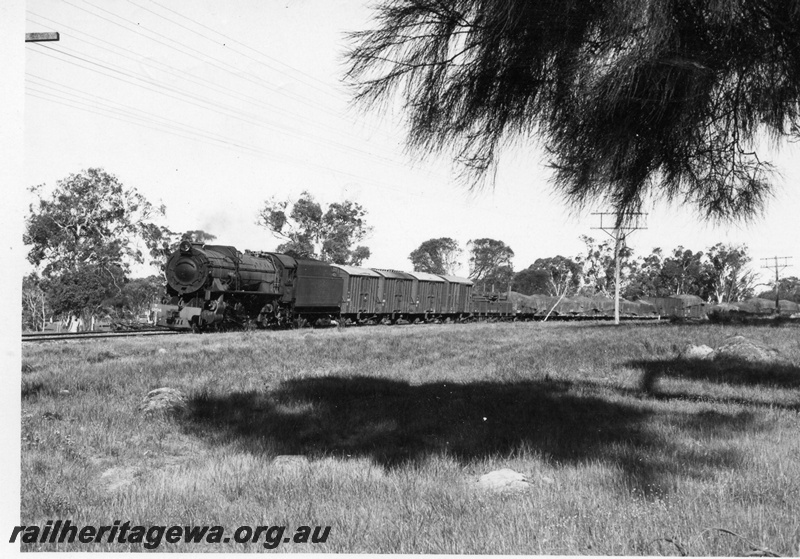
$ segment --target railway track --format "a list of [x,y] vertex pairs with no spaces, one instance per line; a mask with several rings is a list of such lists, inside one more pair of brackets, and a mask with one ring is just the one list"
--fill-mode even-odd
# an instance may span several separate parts
[[22,335],[22,342],[35,342],[50,341],[73,340],[104,338],[112,338],[165,335],[174,335],[180,333],[175,331],[160,329],[141,329],[143,330],[98,332],[62,333],[34,333]]
[[[88,332],[73,333],[65,332],[36,333],[22,334],[22,342],[33,342],[106,338],[114,338],[148,336],[172,335],[184,333],[184,332],[159,328],[126,331]],[[591,321],[609,322],[613,320],[613,316],[598,315],[596,316],[558,316],[550,317],[549,321],[553,322],[568,321],[572,322]],[[628,322],[668,322],[669,318],[661,317],[621,317],[621,321]],[[545,317],[540,316],[527,319],[531,321],[542,321]],[[505,317],[488,317],[490,321],[495,320],[504,321]],[[346,327],[353,327],[356,325],[349,325]]]

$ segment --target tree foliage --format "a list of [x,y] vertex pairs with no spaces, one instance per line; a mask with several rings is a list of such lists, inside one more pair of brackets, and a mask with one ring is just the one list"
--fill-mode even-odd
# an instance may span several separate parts
[[710,281],[710,291],[717,303],[723,303],[740,301],[753,296],[756,279],[756,273],[747,266],[752,260],[746,245],[728,245],[719,243],[708,249]]
[[709,218],[750,217],[760,209],[770,190],[771,165],[757,155],[753,143],[765,133],[777,141],[797,133],[800,87],[800,0],[678,1],[661,2],[650,0],[508,0],[500,3],[477,0],[383,0],[377,4],[375,28],[353,33],[348,76],[355,88],[356,101],[375,108],[401,93],[409,126],[408,144],[422,152],[451,151],[475,184],[493,173],[501,147],[511,139],[527,141],[536,136],[549,153],[554,171],[553,183],[572,203],[607,201],[618,211],[638,210],[649,195],[692,204]]
[[157,263],[169,249],[172,232],[154,222],[164,214],[164,208],[154,206],[134,188],[126,187],[113,175],[97,168],[90,168],[59,181],[47,195],[43,184],[30,189],[38,199],[29,208],[23,240],[29,246],[28,259],[42,274],[38,285],[46,294],[48,309],[52,312],[78,315],[97,312],[123,291],[132,263]]
[[[711,303],[736,302],[753,297],[756,275],[750,266],[751,259],[747,246],[718,243],[704,251],[695,251],[679,246],[667,252],[656,246],[649,254],[635,258],[631,249],[623,245],[620,249],[621,275],[621,295],[632,300],[644,297],[667,297],[679,295],[695,295]],[[512,289],[523,294],[545,294],[558,296],[575,292],[585,295],[612,296],[614,291],[614,240],[609,238],[601,241],[584,235],[579,238],[585,243],[585,251],[573,258],[555,257],[537,259],[533,265],[515,275]],[[781,284],[781,298],[790,299],[800,296],[800,285],[795,278],[786,278]],[[774,300],[774,289],[762,295]]]
[[267,200],[258,215],[257,224],[268,229],[275,237],[285,240],[276,250],[298,257],[314,258],[333,263],[358,266],[371,255],[369,248],[361,245],[353,246],[365,239],[371,231],[365,221],[366,211],[360,204],[347,200],[343,202],[330,204],[325,212],[308,192],[303,192],[298,200],[293,203],[289,201],[279,201],[274,198]]
[[98,265],[90,264],[83,264],[71,269],[64,270],[61,274],[43,280],[43,288],[46,292],[49,307],[55,315],[66,315],[85,316],[96,315],[113,307],[113,299],[121,294],[125,281],[125,275],[122,268],[116,267],[101,270]]
[[524,295],[543,294],[547,294],[547,272],[541,269],[533,269],[529,267],[514,274],[511,290]]
[[50,310],[47,299],[47,295],[42,286],[41,278],[35,273],[30,273],[23,278],[22,283],[22,330],[30,330],[39,331],[44,329],[47,319],[50,314]]
[[[585,243],[585,252],[577,256],[575,260],[582,268],[582,285],[581,290],[582,294],[590,296],[597,294],[609,297],[613,295],[615,287],[615,275],[614,244],[613,239],[598,241],[583,234],[580,238]],[[633,250],[623,244],[619,252],[621,266],[620,271],[620,291],[622,292],[626,289],[635,270],[631,260]]]
[[[559,256],[538,259],[526,270],[516,275],[514,281],[515,290],[524,294],[544,294],[558,297],[575,292],[581,287],[582,269],[580,264],[571,259]],[[521,284],[517,284],[518,279]],[[520,287],[526,291],[521,291]]]
[[[782,300],[788,300],[800,303],[800,278],[793,276],[781,278],[778,285],[778,297]],[[772,289],[759,293],[757,297],[775,300],[775,288],[773,287]]]
[[426,240],[416,249],[410,253],[409,258],[413,265],[414,271],[445,275],[452,275],[458,267],[458,259],[462,252],[458,244],[454,239],[447,237]]
[[[36,266],[41,266],[44,278],[54,277],[82,266],[92,266],[98,274],[113,282],[119,271],[126,273],[132,263],[144,263],[147,256],[156,257],[165,230],[152,222],[164,213],[163,207],[155,207],[134,188],[127,188],[114,176],[101,169],[91,168],[58,181],[50,196],[42,195],[43,184],[31,189],[39,200],[30,206],[23,238],[24,243],[31,246],[27,259]],[[143,252],[140,242],[145,245],[147,253]]]
[[711,273],[707,259],[702,251],[694,252],[679,245],[668,256],[664,256],[663,251],[659,248],[653,249],[652,253],[632,264],[635,271],[626,290],[626,296],[651,297],[666,297],[676,295],[688,294],[697,295],[708,300]]
[[160,297],[164,293],[165,283],[164,277],[159,275],[152,275],[147,277],[130,279],[124,285],[120,293],[109,302],[109,306],[118,318],[134,318],[148,314],[152,306]]
[[489,238],[482,238],[469,241],[467,246],[470,254],[469,263],[469,277],[477,284],[482,284],[484,289],[490,289],[494,286],[495,290],[501,291],[507,289],[510,282],[513,277],[513,266],[511,261],[514,255],[513,250],[502,241]]

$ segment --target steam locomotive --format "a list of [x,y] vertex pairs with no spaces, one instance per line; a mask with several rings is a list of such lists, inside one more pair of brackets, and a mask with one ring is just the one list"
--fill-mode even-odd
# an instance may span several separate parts
[[243,327],[288,327],[339,321],[350,323],[384,323],[453,320],[480,317],[509,317],[514,313],[510,300],[496,295],[481,296],[473,293],[473,283],[468,279],[455,276],[365,268],[333,264],[271,252],[239,251],[232,246],[208,245],[184,240],[170,257],[165,268],[167,292],[158,308],[158,324],[172,329],[194,331]]

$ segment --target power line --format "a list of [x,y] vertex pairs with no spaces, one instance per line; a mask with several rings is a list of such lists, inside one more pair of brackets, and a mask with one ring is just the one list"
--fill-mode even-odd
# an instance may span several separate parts
[[[131,50],[114,44],[82,31],[27,10],[32,16],[51,22],[64,28],[69,29],[103,43],[110,45],[115,49],[127,52],[134,56],[122,54],[102,45],[76,37],[71,37],[77,40],[110,53],[161,71],[168,71],[161,68],[157,68],[153,63],[169,70],[174,78],[176,73],[183,75],[185,80],[222,92],[231,94],[243,100],[247,100],[273,110],[288,114],[295,118],[311,123],[311,119],[304,115],[267,102],[260,98],[240,92],[230,87],[220,85],[169,64],[157,60],[145,61],[141,60],[141,54]],[[342,131],[331,126],[321,125],[340,134]]]
[[[234,72],[230,69],[230,65],[225,61],[187,45],[168,36],[148,28],[94,4],[87,0],[83,0],[84,3],[96,9],[111,15],[130,24],[132,28],[120,24],[91,11],[76,5],[66,0],[62,0],[67,4],[85,12],[110,22],[147,39],[155,41],[167,47],[187,55],[212,66],[238,78],[266,88],[281,95],[289,97],[295,97],[313,105],[317,105],[317,108],[338,118],[342,118],[340,114],[328,108],[318,104],[313,100],[295,92],[290,93],[270,83],[265,80]],[[167,40],[203,57],[202,58],[170,45],[143,34],[142,30]]]
[[[372,178],[368,179],[360,175],[333,168],[313,162],[282,155],[277,155],[272,152],[248,145],[244,142],[213,135],[207,131],[170,119],[166,119],[148,113],[136,114],[136,110],[129,106],[126,110],[112,107],[104,107],[103,110],[114,115],[113,118],[163,132],[194,140],[199,141],[198,135],[202,136],[205,140],[222,144],[226,147],[234,149],[245,150],[256,154],[274,158],[284,162],[290,160],[300,161],[304,166],[321,169],[367,182],[380,188],[401,193],[407,196],[412,196],[427,200],[431,197],[423,192],[419,193],[411,192],[406,188],[376,180]],[[84,57],[54,49],[49,50],[59,54],[58,56],[42,52],[40,53],[95,73],[143,88],[184,102],[188,102],[207,111],[209,107],[188,101],[184,98],[168,94],[163,91],[163,84],[157,83],[152,80],[148,80],[110,66],[91,60],[91,56],[79,51],[72,51],[84,55]],[[130,80],[121,78],[96,69],[61,58],[61,56],[71,57],[76,60],[99,67],[110,72],[114,72],[133,79],[155,86],[160,89],[155,89],[141,85]],[[222,109],[229,112],[236,112],[252,117],[252,113],[248,114],[195,95],[191,95],[201,103]],[[73,103],[79,103],[79,106],[73,105],[65,105],[101,115],[90,102],[81,104],[73,99]],[[35,92],[40,94],[32,96],[51,102],[66,104],[50,93]],[[84,9],[69,2],[64,2],[74,7],[130,31],[128,28],[98,14]],[[524,216],[488,208],[484,211],[491,213],[520,217]],[[142,35],[146,39],[154,41],[184,54],[187,53],[158,40]],[[167,88],[185,97],[190,93],[178,88]],[[317,140],[301,133],[291,132],[297,138],[304,139]],[[332,143],[340,148],[349,149],[358,149],[334,142],[327,141],[328,145]],[[378,157],[374,154],[360,150],[364,154],[374,159]],[[107,13],[112,13],[88,2],[86,3]],[[401,165],[407,168],[407,165],[390,160],[391,164]],[[56,98],[43,98],[42,95],[49,95]],[[196,49],[186,47],[195,52],[202,53]],[[267,126],[279,126],[272,123],[266,123]],[[249,124],[253,122],[239,118]],[[447,196],[439,196],[443,199],[447,199]],[[192,57],[198,60],[202,60],[193,55]],[[36,17],[43,17],[36,14],[32,14]],[[172,41],[180,45],[185,46],[176,41]],[[163,36],[152,31],[147,31]],[[227,68],[221,68],[229,72]],[[238,117],[231,115],[234,119]],[[334,116],[341,118],[338,114]],[[133,23],[129,20],[121,19]],[[162,119],[161,121],[152,119]],[[417,171],[422,170],[417,167]],[[91,37],[93,35],[85,34]]]
[[[311,135],[292,130],[270,121],[259,115],[239,110],[191,93],[185,90],[164,85],[154,80],[138,76],[93,60],[90,55],[79,56],[71,53],[72,49],[57,50],[42,46],[55,52],[122,75],[178,94],[174,95],[125,79],[92,69],[46,53],[41,53],[80,67],[145,89],[203,109],[215,108],[224,112],[224,116],[236,119],[250,125],[259,124],[300,140],[326,145],[335,149],[350,151],[357,156],[365,157],[401,167],[407,166],[403,163],[351,146],[324,137]],[[192,101],[184,97],[194,99],[200,103]]]
[[[81,7],[64,0],[68,4],[91,15],[102,19],[145,38],[156,42],[228,73],[236,77],[267,88],[272,91],[290,98],[295,98],[311,105],[335,117],[349,122],[349,120],[339,112],[317,103],[317,101],[304,96],[296,92],[288,92],[265,80],[257,78],[254,80],[247,76],[231,71],[228,63],[207,53],[201,51],[103,8],[86,0],[81,0],[86,4],[128,23],[131,27],[123,25],[94,12]],[[227,39],[280,64],[294,72],[299,73],[327,86],[331,87],[319,80],[255,49],[243,43],[218,32],[192,19],[182,15],[178,14],[198,25],[219,34]],[[200,58],[185,51],[141,33],[143,30],[169,41],[204,57]],[[128,0],[132,4],[172,23],[176,22]],[[396,135],[380,132],[383,136],[397,141]],[[279,71],[271,65],[263,64],[272,69]],[[216,45],[217,43],[212,39],[204,37]],[[298,81],[297,77],[287,76]],[[173,13],[178,13],[166,8]],[[286,76],[282,71],[281,76]],[[246,56],[241,53],[234,51],[241,55]],[[337,98],[330,94],[331,98]]]
[[[392,158],[329,139],[324,139],[319,136],[305,134],[291,130],[274,122],[266,121],[262,116],[232,108],[196,95],[184,89],[164,86],[162,83],[111,67],[98,61],[99,59],[85,53],[62,47],[58,52],[121,74],[131,78],[144,81],[157,87],[164,87],[172,91],[214,106],[222,110],[237,113],[245,117],[249,125],[251,120],[257,120],[268,126],[298,138],[318,143],[322,143],[338,149],[350,150],[368,157],[381,160],[386,163],[406,167],[407,163],[398,161]],[[158,62],[176,72],[189,76],[187,80],[221,92],[228,92],[242,99],[247,99],[273,110],[290,115],[294,118],[298,118],[313,125],[315,129],[323,128],[340,135],[347,136],[352,139],[361,140],[360,138],[329,125],[317,123],[303,116],[265,102],[258,98],[246,95],[229,88],[218,86],[207,80],[195,77],[173,66]],[[116,53],[107,48],[95,45],[104,50],[142,64],[142,62],[129,56]],[[438,176],[443,179],[448,180],[434,171],[424,170],[423,172]],[[52,21],[39,15],[29,11],[33,16]],[[82,32],[77,31],[103,42],[107,42]],[[151,63],[143,62],[147,66],[155,68]],[[181,97],[170,97],[183,101]],[[80,56],[71,53],[77,53],[84,56]],[[85,42],[81,38],[76,39]],[[131,52],[129,49],[121,49]],[[100,72],[101,75],[108,75]]]
[[[302,75],[310,77],[314,81],[321,83],[327,87],[331,86],[298,70],[287,64],[281,62],[234,39],[200,23],[195,20],[168,8],[151,0],[152,3],[171,13],[175,14],[201,27],[221,36],[232,43],[241,45],[269,59],[274,61],[291,70]],[[166,17],[137,3],[132,0],[126,0],[131,4],[154,15],[191,32],[211,42],[216,45],[220,45],[215,40],[172,19]],[[266,63],[244,53],[231,49],[238,54],[246,58],[273,70],[282,71],[272,65]],[[307,81],[293,77],[302,83],[336,99],[336,97],[329,91],[327,91]],[[225,43],[221,45],[228,47]]]
[[[122,111],[97,106],[95,103],[78,100],[61,98],[49,91],[41,91],[33,89],[29,94],[34,97],[91,113],[101,115],[147,128],[189,139],[199,141],[196,136],[197,132],[177,129],[156,121],[146,119],[140,116],[127,114]],[[420,192],[416,192],[370,178],[370,180],[360,175],[334,168],[312,161],[304,160],[285,154],[277,154],[264,149],[251,146],[219,137],[213,137],[200,129],[200,136],[229,147],[250,152],[255,155],[265,156],[283,163],[292,161],[301,164],[305,167],[310,167],[367,182],[372,186],[385,190],[393,191],[411,197],[426,199],[427,195]],[[99,110],[105,111],[111,115],[99,112]],[[148,122],[158,127],[148,126]]]
[[[148,123],[146,119],[99,107],[92,103],[60,98],[51,92],[34,90],[27,93],[32,97],[127,123],[198,142],[202,143],[217,142],[222,147],[240,152],[248,152],[252,155],[266,157],[284,164],[288,162],[296,163],[308,168],[313,168],[367,183],[371,187],[400,194],[406,197],[410,197],[428,201],[432,198],[438,198],[442,200],[451,201],[449,197],[439,194],[431,196],[430,193],[413,191],[395,184],[338,169],[309,160],[303,160],[293,156],[284,154],[277,154],[268,150],[239,143],[219,137],[207,137],[206,133],[197,134],[198,132],[175,129],[161,123],[155,122]],[[483,208],[481,213],[486,213],[523,218],[530,217],[524,215],[488,208]],[[107,112],[100,112],[99,109]]]
[[[124,111],[98,106],[94,103],[60,97],[50,91],[42,91],[29,87],[29,95],[34,97],[116,120],[144,127],[149,129],[174,135],[188,139],[202,142],[199,138],[205,138],[214,142],[218,142],[237,149],[249,151],[261,155],[270,155],[255,148],[218,138],[211,137],[201,132],[190,130],[180,130],[160,122],[137,115],[128,114]],[[280,159],[277,155],[273,157]]]

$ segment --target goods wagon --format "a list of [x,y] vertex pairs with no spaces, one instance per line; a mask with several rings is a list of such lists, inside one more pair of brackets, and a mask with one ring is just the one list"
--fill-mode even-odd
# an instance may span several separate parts
[[415,313],[431,316],[441,314],[447,306],[447,281],[443,278],[433,274],[422,272],[407,272],[415,280],[412,298],[415,302]]

